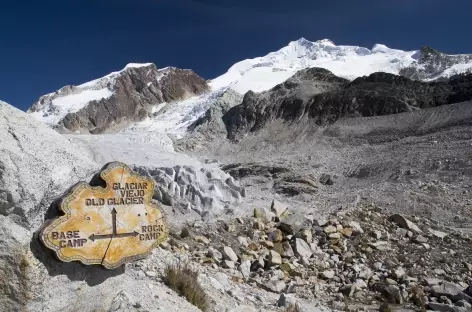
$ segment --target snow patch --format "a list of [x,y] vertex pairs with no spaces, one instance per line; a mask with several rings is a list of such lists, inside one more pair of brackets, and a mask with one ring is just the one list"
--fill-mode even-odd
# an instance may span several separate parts
[[114,94],[107,87],[99,90],[84,90],[78,93],[64,96],[51,100],[49,104],[46,105],[44,110],[30,113],[32,117],[45,123],[51,125],[56,124],[68,114],[77,112],[84,107],[90,102],[108,98]]

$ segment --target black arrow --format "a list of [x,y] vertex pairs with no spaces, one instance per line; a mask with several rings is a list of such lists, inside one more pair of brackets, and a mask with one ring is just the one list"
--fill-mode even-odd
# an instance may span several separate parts
[[113,233],[113,235],[116,235],[117,234],[116,217],[117,212],[115,208],[113,208],[112,212],[111,210],[112,217]]
[[124,237],[135,237],[139,235],[139,232],[133,231],[135,232],[123,233],[117,234],[112,237],[115,237],[119,238]]
[[103,239],[112,238],[113,236],[113,234],[110,234],[98,235],[93,234],[88,238],[93,241],[96,239]]

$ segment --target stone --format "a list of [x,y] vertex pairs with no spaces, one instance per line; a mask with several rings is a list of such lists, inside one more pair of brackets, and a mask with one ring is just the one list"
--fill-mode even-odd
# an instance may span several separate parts
[[270,241],[277,242],[282,242],[283,240],[283,234],[281,230],[279,229],[274,229],[274,230],[270,232],[268,238]]
[[417,235],[414,239],[414,243],[415,242],[420,244],[427,243],[428,239],[427,241],[427,238],[421,235]]
[[223,266],[224,268],[233,269],[235,268],[235,262],[228,260],[224,260],[223,262]]
[[353,296],[355,292],[359,290],[357,286],[353,284],[348,284],[343,286],[338,290],[343,294],[343,295],[347,297],[351,297]]
[[373,248],[377,250],[383,251],[387,251],[391,249],[389,242],[385,241],[380,241],[373,243],[369,243],[368,245]]
[[283,244],[283,248],[284,252],[283,253],[283,257],[290,258],[295,256],[294,252],[289,242],[287,241],[286,241],[281,244]]
[[225,260],[229,260],[235,262],[239,261],[238,260],[238,257],[231,247],[227,246],[225,246],[221,248],[220,251],[222,255]]
[[453,300],[453,301],[464,300],[469,301],[467,302],[472,303],[472,297],[463,292],[463,287],[454,283],[444,281],[442,284],[434,286],[431,287],[431,291],[434,296],[438,297],[445,296]]
[[334,182],[331,177],[331,175],[324,173],[320,176],[319,181],[320,183],[324,185],[333,185],[334,183]]
[[287,306],[287,302],[284,294],[282,293],[279,298],[277,302],[277,307],[285,307]]
[[225,230],[230,233],[233,233],[237,231],[237,229],[236,224],[232,223],[225,223],[224,226]]
[[313,235],[311,229],[303,229],[299,232],[298,237],[300,238],[307,242],[308,244],[312,243],[313,239]]
[[153,278],[151,277],[156,277],[157,275],[158,274],[154,271],[147,271],[145,272],[146,276]]
[[434,237],[441,239],[444,239],[448,234],[444,232],[439,231],[431,229],[430,227],[428,230]]
[[335,226],[329,225],[325,227],[323,228],[325,229],[323,229],[326,234],[330,234],[335,233],[337,232],[337,228]]
[[240,305],[237,307],[231,308],[225,311],[230,312],[258,312],[258,311],[254,306],[248,305]]
[[238,238],[239,243],[243,246],[246,247],[248,247],[249,244],[248,243],[247,238],[240,236]]
[[274,266],[274,265],[278,265],[282,264],[282,260],[281,255],[273,250],[270,250],[269,255],[268,262],[269,260],[269,265]]
[[375,231],[371,231],[370,234],[373,238],[377,239],[381,239],[382,235],[382,232],[377,230]]
[[294,245],[294,249],[296,254],[301,257],[305,257],[310,258],[313,253],[309,245],[303,240],[299,238],[295,238]]
[[249,260],[244,260],[239,267],[239,270],[242,274],[244,278],[248,278],[250,276],[251,270],[251,261]]
[[210,240],[204,236],[194,236],[194,239],[195,241],[206,245],[210,244]]
[[212,248],[211,247],[208,251],[207,256],[216,260],[222,260],[223,258],[223,254],[217,250]]
[[338,232],[334,233],[329,234],[329,238],[332,239],[339,239],[341,238],[341,234]]
[[265,288],[270,291],[275,293],[279,293],[285,290],[286,286],[285,282],[281,281],[270,281],[264,284],[264,288]]
[[394,279],[387,278],[386,281],[388,285],[398,285],[397,281],[393,280]]
[[399,279],[405,275],[406,273],[405,269],[401,267],[398,268],[393,271],[393,275],[398,279]]
[[275,199],[273,199],[272,203],[270,208],[273,213],[278,217],[282,216],[287,210],[289,206],[280,202]]
[[397,228],[395,232],[399,237],[403,237],[407,236],[408,232],[408,230],[403,228],[399,228],[401,227]]
[[400,289],[397,286],[393,285],[389,285],[387,286],[382,288],[382,295],[386,298],[389,303],[398,304],[402,304],[403,300]]
[[340,230],[340,232],[341,234],[346,237],[351,237],[353,234],[353,229],[349,227],[347,227]]
[[251,263],[250,271],[253,272],[260,270],[258,269],[263,269],[265,267],[265,263],[263,258],[261,257]]
[[333,279],[335,276],[335,272],[332,270],[326,270],[322,272],[321,271],[320,275],[322,278],[327,279]]
[[318,219],[315,221],[315,225],[320,226],[318,227],[323,227],[328,224],[328,220],[323,218],[324,219]]
[[261,231],[265,229],[265,225],[264,222],[260,221],[261,220],[256,220],[253,224],[253,229]]
[[364,232],[362,228],[358,222],[354,221],[350,221],[349,223],[349,227],[351,227],[354,235],[360,235],[364,233]]
[[254,211],[254,217],[257,219],[259,219],[265,222],[272,222],[275,216],[272,212],[264,208],[255,208]]
[[428,305],[429,309],[433,310],[431,311],[450,312],[467,312],[467,309],[462,308],[451,305],[440,303],[433,302],[429,302]]
[[409,220],[405,217],[399,214],[392,214],[388,219],[389,221],[394,223],[398,225],[400,227],[417,233],[421,233],[422,232],[420,228],[414,223]]
[[282,222],[278,224],[277,228],[281,230],[283,232],[289,235],[293,235],[294,234],[294,230],[292,225],[287,223]]
[[464,262],[463,264],[466,269],[470,272],[472,272],[472,263],[470,263]]
[[428,286],[433,286],[438,285],[443,281],[440,279],[427,277],[425,278],[424,279],[424,280]]
[[265,247],[268,248],[269,248],[269,249],[274,247],[274,243],[271,241],[261,241],[260,244]]
[[463,307],[469,309],[471,309],[472,308],[472,304],[470,303],[465,300],[460,300],[456,302],[455,301],[455,305],[459,307]]

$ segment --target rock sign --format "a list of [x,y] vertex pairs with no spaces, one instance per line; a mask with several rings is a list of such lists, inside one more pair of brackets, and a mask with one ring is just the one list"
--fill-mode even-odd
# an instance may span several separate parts
[[80,182],[73,186],[65,196],[60,199],[59,208],[65,214],[44,224],[40,233],[40,239],[45,246],[55,251],[59,259],[64,262],[79,261],[87,265],[100,264],[109,270],[120,266],[124,263],[146,257],[152,249],[168,239],[168,227],[161,209],[151,202],[154,190],[154,180],[137,175],[127,165],[117,162],[113,162],[106,165],[97,176],[105,182],[106,186],[92,186],[84,182]]

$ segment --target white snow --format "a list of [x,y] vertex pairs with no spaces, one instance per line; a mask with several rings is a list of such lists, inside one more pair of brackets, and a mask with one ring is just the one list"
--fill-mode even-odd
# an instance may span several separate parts
[[211,87],[215,90],[226,87],[230,87],[241,94],[251,90],[257,92],[267,90],[284,81],[301,69],[312,67],[321,67],[332,71],[335,75],[349,79],[353,79],[360,76],[368,75],[375,72],[384,72],[396,74],[404,67],[408,66],[415,60],[411,57],[418,51],[406,51],[391,49],[384,45],[376,44],[372,50],[356,46],[337,46],[331,41],[327,39],[311,42],[303,38],[296,41],[291,42],[285,47],[275,52],[270,53],[265,56],[245,60],[235,64],[226,73],[210,82]]
[[200,96],[196,96],[180,102],[167,104],[163,103],[155,107],[155,112],[159,112],[159,114],[152,118],[148,118],[140,122],[134,124],[123,130],[122,133],[162,133],[173,134],[181,138],[185,133],[188,126],[195,121],[213,104],[215,99],[220,95],[220,91],[205,94]]
[[98,90],[84,90],[78,93],[64,96],[53,99],[46,107],[48,109],[35,112],[30,112],[31,116],[47,124],[52,125],[56,124],[69,113],[73,113],[78,111],[84,107],[90,102],[110,97],[114,93],[107,88],[105,88]]

